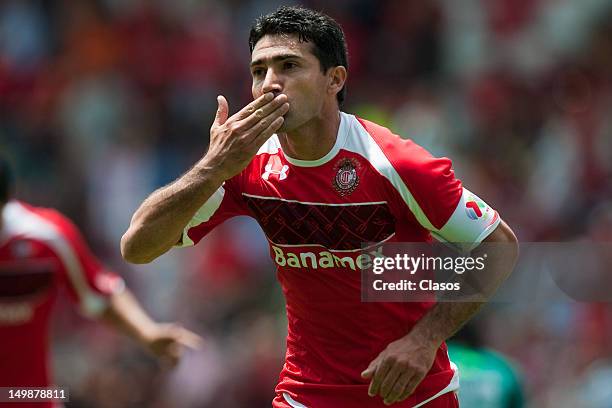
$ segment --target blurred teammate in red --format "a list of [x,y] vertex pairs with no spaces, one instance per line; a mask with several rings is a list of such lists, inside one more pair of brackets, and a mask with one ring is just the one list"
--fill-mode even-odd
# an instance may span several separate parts
[[[360,251],[362,243],[447,241],[466,244],[465,250],[475,249],[482,241],[508,243],[508,252],[488,258],[488,272],[498,285],[511,272],[516,256],[516,238],[497,212],[464,187],[454,175],[448,158],[435,158],[410,140],[404,140],[382,127],[339,110],[344,100],[348,65],[345,38],[340,26],[329,17],[305,8],[284,7],[257,20],[250,34],[252,89],[254,101],[230,117],[227,99],[220,95],[208,152],[190,171],[170,185],[155,192],[138,208],[122,241],[122,254],[128,262],[147,263],[175,246],[193,245],[225,219],[239,215],[255,217],[266,235],[286,300],[288,321],[287,352],[273,404],[274,408],[379,408],[392,403],[399,407],[457,407],[458,370],[449,360],[444,341],[477,311],[483,302],[460,303],[428,302],[394,303],[386,302],[362,303],[360,298],[362,257]],[[392,51],[388,60],[379,63],[393,63]]]
[[[92,254],[76,228],[68,219],[55,210],[34,207],[22,202],[10,199],[11,179],[8,164],[0,157],[0,387],[47,387],[53,384],[50,373],[48,350],[48,327],[54,302],[61,288],[65,288],[73,300],[85,315],[107,321],[115,328],[129,335],[165,363],[172,365],[177,363],[184,346],[196,347],[200,340],[198,336],[181,327],[170,324],[159,324],[151,320],[131,294],[120,277],[104,268]],[[53,403],[20,403],[18,407],[54,407]]]

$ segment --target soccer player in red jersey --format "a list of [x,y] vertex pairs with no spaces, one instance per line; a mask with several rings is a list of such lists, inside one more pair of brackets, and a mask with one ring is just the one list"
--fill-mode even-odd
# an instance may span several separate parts
[[[182,354],[183,346],[196,347],[201,340],[197,335],[179,326],[154,322],[144,311],[126,287],[122,279],[111,271],[106,270],[92,254],[76,228],[68,219],[55,210],[34,207],[22,202],[10,199],[11,179],[7,162],[0,157],[0,387],[48,387],[52,385],[48,360],[48,327],[53,306],[61,287],[65,288],[71,298],[85,315],[106,321],[114,327],[130,336],[168,365],[175,365]],[[24,403],[20,407],[54,407],[53,403]]]
[[254,101],[230,117],[227,99],[218,96],[218,110],[211,129],[209,150],[191,170],[171,184],[151,194],[138,209],[121,241],[123,257],[130,262],[147,263],[174,247],[194,245],[219,224],[233,216],[247,215],[256,219],[266,235],[286,300],[288,327],[286,359],[272,404],[276,408],[378,408],[392,403],[399,407],[457,407],[458,370],[449,360],[445,342],[480,308],[483,302],[421,302],[399,303],[383,302],[361,303],[360,248],[363,242],[423,242],[438,241],[468,243],[466,250],[475,249],[482,241],[506,243],[511,249],[488,259],[490,272],[499,284],[511,271],[517,255],[516,237],[497,212],[465,188],[454,175],[448,158],[436,158],[410,140],[403,140],[385,128],[341,111],[348,65],[344,34],[338,24],[328,16],[303,8],[283,7],[257,20],[250,33],[252,88]]

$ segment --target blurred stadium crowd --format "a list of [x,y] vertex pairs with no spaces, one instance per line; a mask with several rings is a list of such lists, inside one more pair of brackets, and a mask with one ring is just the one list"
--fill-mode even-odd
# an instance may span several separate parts
[[[54,333],[56,381],[70,388],[72,407],[267,407],[270,403],[284,352],[283,302],[260,228],[248,219],[238,219],[218,229],[198,247],[168,254],[151,265],[131,268],[119,259],[118,243],[135,208],[148,193],[178,176],[206,152],[208,133],[220,92],[227,97],[234,112],[250,100],[248,31],[254,18],[275,8],[280,2],[269,0],[150,0],[5,0],[0,3],[0,149],[15,165],[19,179],[18,197],[37,205],[56,207],[76,221],[101,258],[124,275],[145,306],[159,319],[179,320],[205,337],[206,348],[190,354],[174,372],[161,371],[131,343],[68,313],[59,313]],[[522,241],[612,240],[612,0],[388,0],[313,0],[300,3],[327,12],[344,26],[349,47],[350,63],[346,111],[380,122],[438,154],[450,157],[463,183],[497,208]],[[612,309],[606,304],[563,303],[533,306],[516,304],[489,306],[478,321],[485,343],[511,357],[522,371],[529,407],[609,407],[612,395]]]

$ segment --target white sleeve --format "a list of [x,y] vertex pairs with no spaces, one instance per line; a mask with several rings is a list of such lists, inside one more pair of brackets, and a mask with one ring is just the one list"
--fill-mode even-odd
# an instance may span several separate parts
[[189,237],[188,233],[191,229],[209,221],[211,218],[220,207],[225,195],[225,190],[222,184],[198,210],[190,221],[183,230],[181,241],[174,246],[178,248],[186,247],[194,245],[194,241]]
[[485,202],[477,196],[464,187],[461,197],[453,213],[444,226],[440,229],[436,231],[432,231],[432,235],[440,241],[447,242],[459,247],[460,250],[468,252],[478,246],[488,235],[494,231],[501,221],[498,213]]

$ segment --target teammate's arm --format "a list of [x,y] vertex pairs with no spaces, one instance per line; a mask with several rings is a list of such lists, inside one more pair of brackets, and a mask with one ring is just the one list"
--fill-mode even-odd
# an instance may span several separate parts
[[200,337],[180,326],[172,324],[161,324],[153,321],[136,300],[129,290],[125,289],[112,295],[107,306],[100,318],[116,329],[127,335],[135,340],[164,363],[173,366],[178,362],[185,347],[198,348],[202,342]]
[[223,183],[244,169],[260,147],[282,124],[284,120],[283,116],[288,110],[287,95],[281,94],[275,97],[272,93],[266,93],[229,118],[229,109],[227,101],[223,96],[218,96],[218,108],[214,122],[211,128],[209,149],[205,156],[188,172],[171,184],[156,191],[145,200],[134,214],[128,229],[121,239],[121,251],[125,260],[134,263],[148,263],[167,251],[180,241],[183,230],[197,211]]
[[[481,301],[474,302],[438,302],[414,327],[406,336],[389,344],[370,364],[362,374],[364,378],[371,379],[369,391],[370,396],[380,395],[388,405],[406,399],[416,388],[430,369],[434,361],[437,350],[443,342],[457,332],[485,303]],[[518,256],[518,242],[512,230],[502,221],[498,226],[483,242],[505,243],[504,251],[488,251],[486,274],[489,279],[486,293],[490,295],[510,275]],[[473,251],[472,256],[478,257],[479,247]]]
[[90,318],[106,322],[123,333],[133,338],[163,361],[173,365],[177,362],[184,346],[195,347],[200,341],[198,336],[178,326],[158,323],[152,320],[125,286],[124,281],[115,273],[104,268],[100,262],[93,254],[77,228],[71,221],[58,212],[50,209],[35,209],[38,216],[50,223],[46,227],[55,232],[48,240],[48,247],[53,250],[61,266],[58,273],[58,278],[67,291],[69,298],[79,306],[82,313]]

